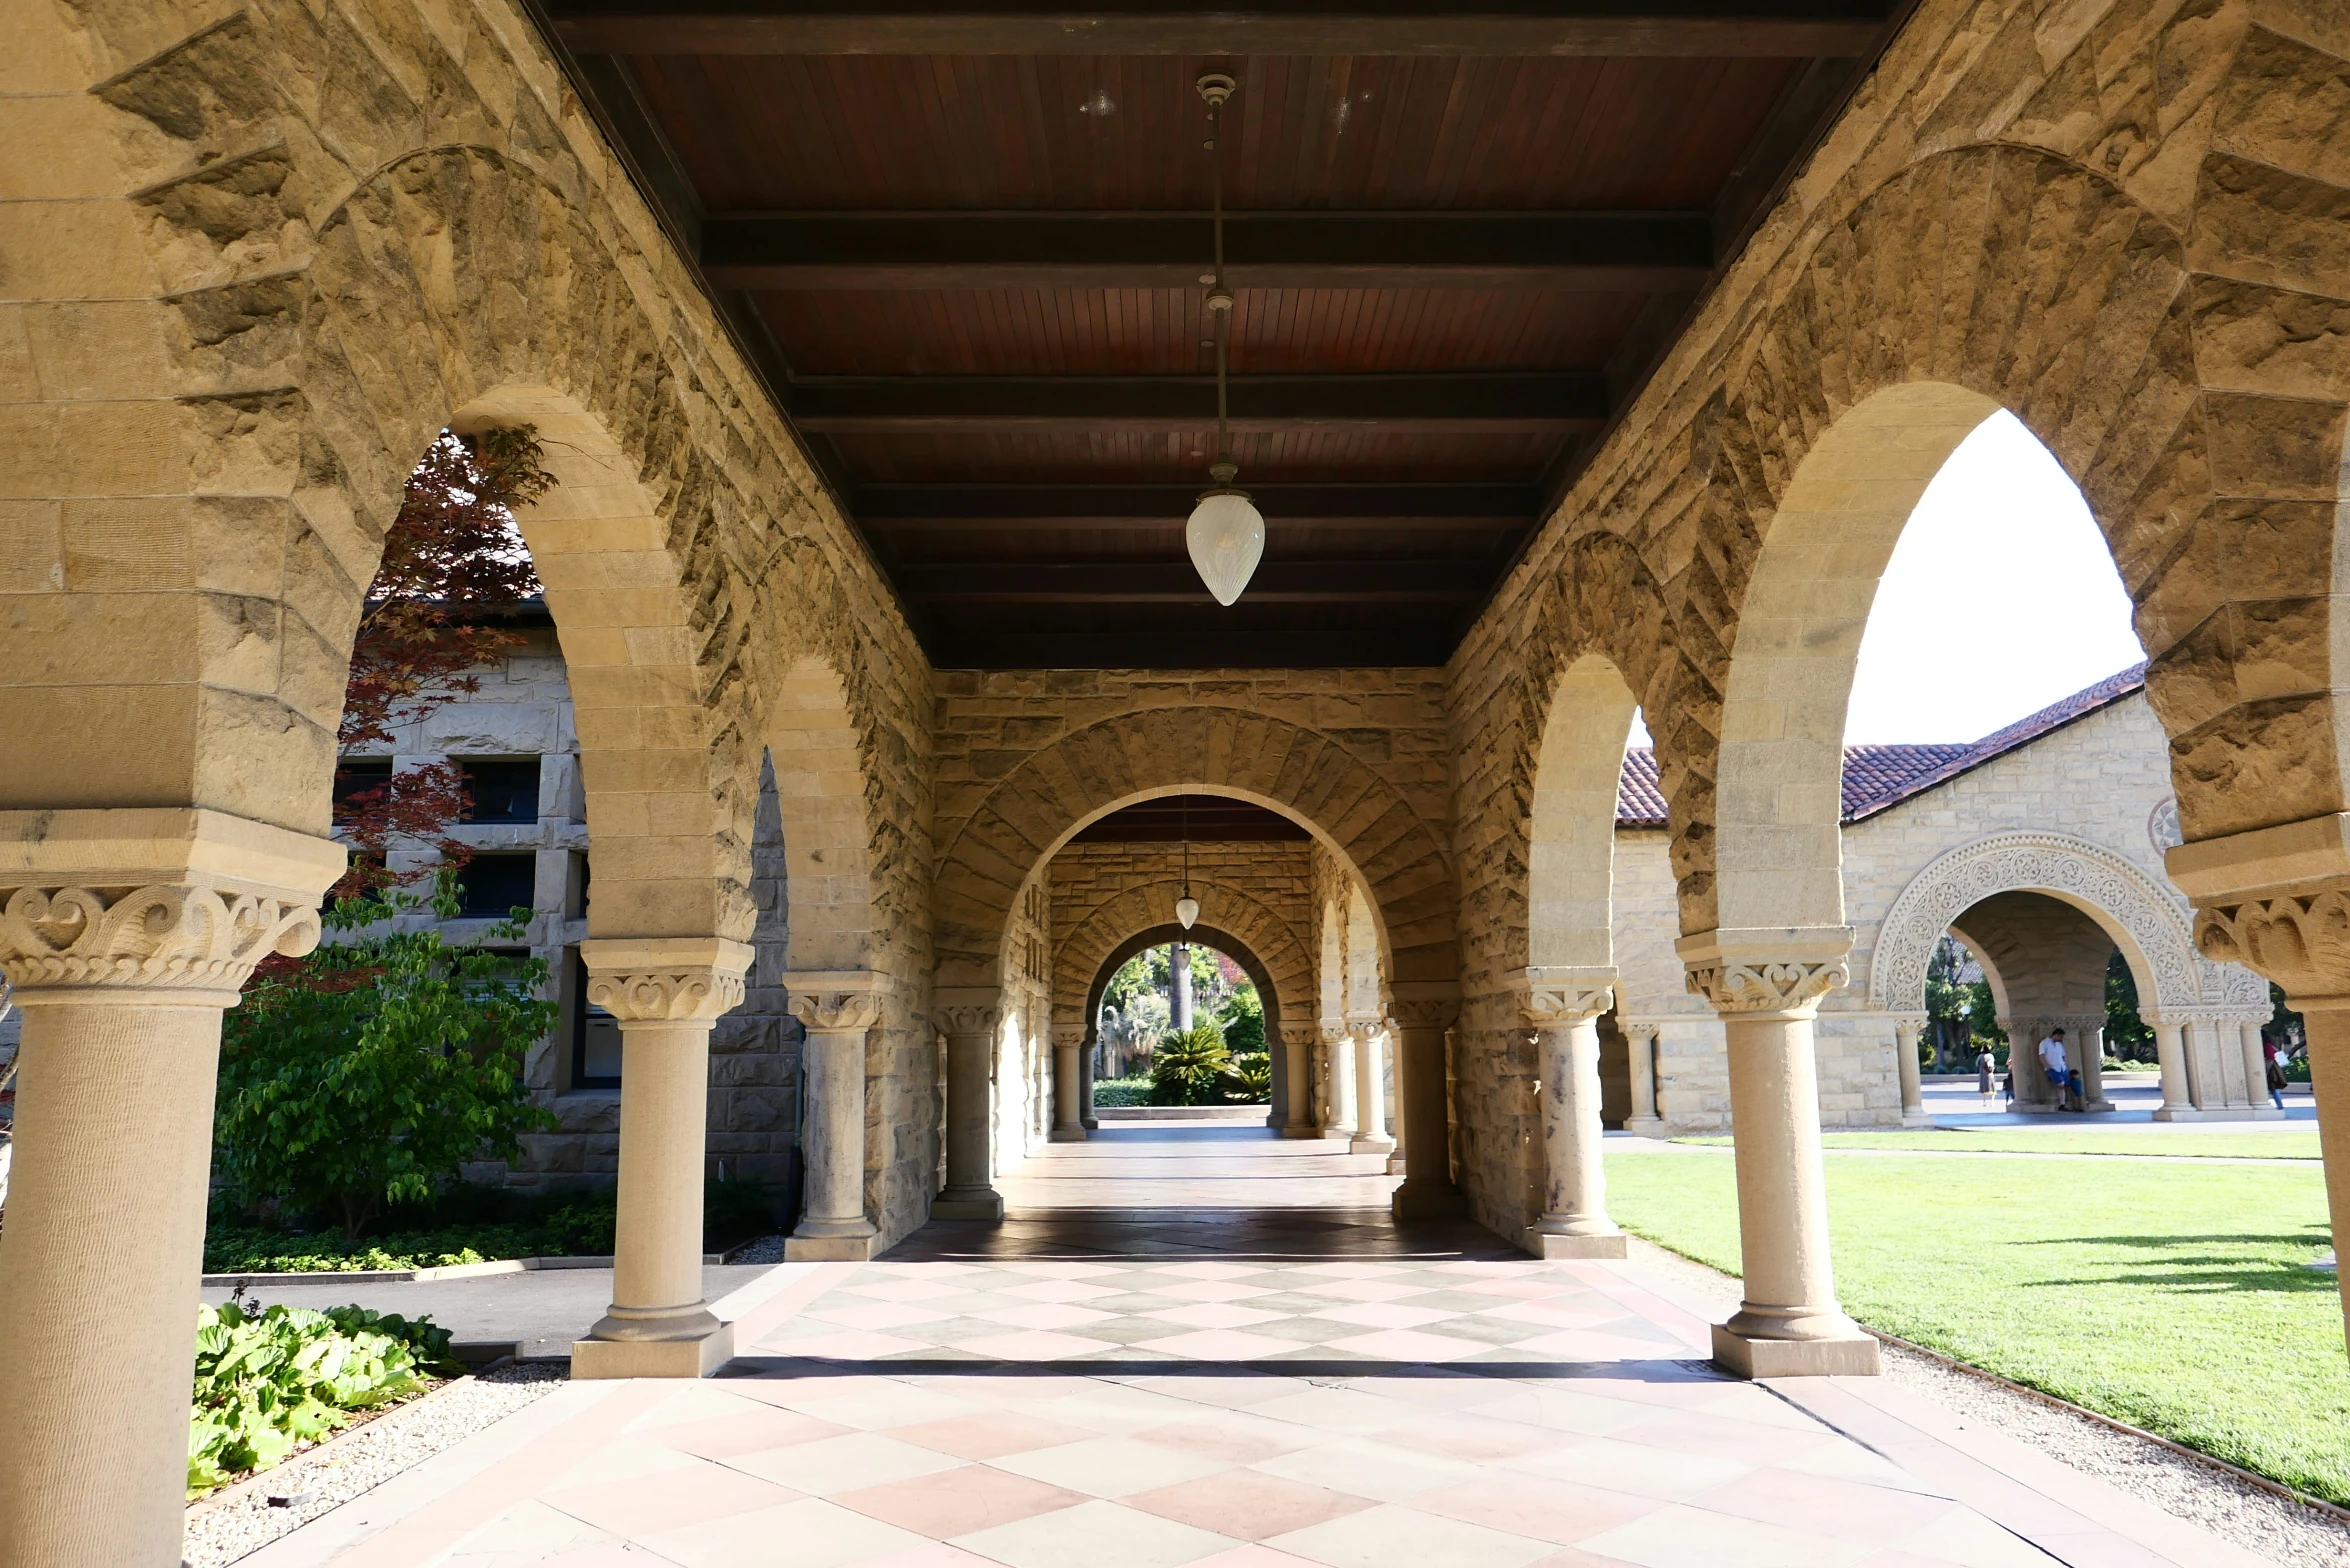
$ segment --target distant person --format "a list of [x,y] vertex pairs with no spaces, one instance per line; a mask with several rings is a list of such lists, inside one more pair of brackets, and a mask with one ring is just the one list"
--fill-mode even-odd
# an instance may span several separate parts
[[2048,1082],[2056,1092],[2057,1110],[2062,1111],[2078,1109],[2077,1081],[2069,1066],[2063,1028],[2057,1027],[2039,1043],[2038,1051]]
[[1987,1044],[1980,1050],[1975,1064],[1979,1094],[1985,1111],[1995,1109],[1995,1089],[1994,1078],[1996,1063],[1991,1050]]
[[2274,1041],[2264,1039],[2263,1044],[2266,1083],[2274,1105],[2280,1111],[2285,1109],[2283,1091],[2287,1081],[2285,1076],[2280,1049]]

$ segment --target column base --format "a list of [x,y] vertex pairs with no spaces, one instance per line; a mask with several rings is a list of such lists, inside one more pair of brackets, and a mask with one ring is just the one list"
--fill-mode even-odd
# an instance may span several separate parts
[[1407,1174],[1404,1154],[1399,1149],[1396,1153],[1392,1154],[1387,1162],[1385,1173],[1389,1175],[1403,1175]]
[[1826,1339],[1787,1340],[1745,1336],[1722,1325],[1712,1326],[1713,1363],[1733,1375],[1750,1380],[1783,1377],[1820,1376],[1876,1376],[1881,1374],[1880,1342],[1862,1332]]
[[2152,1114],[2152,1120],[2159,1122],[2194,1122],[2206,1119],[2205,1112],[2191,1107],[2173,1107],[2168,1105],[2157,1108]]
[[1391,1216],[1398,1220],[1460,1217],[1469,1211],[1465,1196],[1449,1182],[1440,1183],[1406,1177],[1405,1181],[1391,1196]]
[[875,1255],[873,1249],[878,1236],[869,1232],[863,1236],[793,1235],[786,1239],[785,1262],[866,1261]]
[[1906,1129],[1934,1129],[1938,1124],[1933,1114],[1922,1110],[1913,1111],[1905,1110],[1901,1118],[1901,1125]]
[[1081,1120],[1081,1125],[1088,1131],[1098,1130],[1100,1124],[1096,1116],[1088,1112]]
[[1319,1127],[1316,1134],[1319,1139],[1351,1142],[1355,1136],[1355,1129],[1350,1126],[1338,1125]]
[[1283,1139],[1302,1140],[1317,1139],[1320,1135],[1318,1129],[1310,1124],[1284,1125],[1280,1130],[1280,1135]]
[[1558,1234],[1531,1228],[1521,1233],[1521,1246],[1532,1256],[1546,1260],[1601,1259],[1627,1259],[1629,1250],[1624,1234]]
[[950,1189],[934,1198],[930,1207],[932,1219],[970,1219],[1000,1221],[1004,1215],[1004,1205],[1001,1196],[992,1190],[983,1188],[975,1191],[968,1189]]
[[1083,1124],[1055,1125],[1048,1134],[1048,1141],[1055,1143],[1085,1142],[1087,1135]]
[[2107,1113],[2115,1111],[2119,1108],[2109,1100],[2100,1098],[2086,1103],[2084,1109],[2089,1113]]
[[1660,1117],[1629,1118],[1624,1125],[1624,1131],[1632,1135],[1647,1138],[1663,1138],[1669,1136],[1664,1122]]
[[2238,1105],[2234,1106],[2199,1108],[2196,1118],[2206,1121],[2238,1121],[2283,1119],[2285,1113],[2271,1106],[2258,1107]]
[[619,1340],[592,1338],[573,1342],[570,1378],[577,1381],[628,1378],[696,1379],[710,1376],[729,1361],[735,1353],[733,1324],[721,1322],[697,1338],[656,1340]]
[[1386,1155],[1392,1153],[1397,1146],[1391,1138],[1370,1138],[1358,1136],[1350,1141],[1348,1151],[1349,1155]]

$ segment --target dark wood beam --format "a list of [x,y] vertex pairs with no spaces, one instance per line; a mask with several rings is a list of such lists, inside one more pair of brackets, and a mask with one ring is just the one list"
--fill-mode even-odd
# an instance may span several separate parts
[[[701,260],[705,273],[719,286],[757,290],[1077,288],[1187,288],[1199,285],[1214,243],[1210,216],[1186,212],[929,212],[714,214],[702,220]],[[1340,288],[1514,287],[1620,292],[1697,288],[1715,263],[1713,219],[1704,212],[1657,211],[1401,212],[1242,212],[1227,216],[1227,275],[1236,288]]]
[[[800,377],[789,391],[789,415],[801,431],[834,434],[903,434],[1041,430],[1146,431],[1211,429],[1216,420],[1216,386],[1213,376],[1149,377]],[[1231,377],[1229,392],[1230,425],[1237,431],[1261,431],[1363,425],[1393,432],[1436,431],[1539,433],[1596,428],[1608,415],[1604,375],[1594,372],[1497,373]]]
[[[1161,484],[933,483],[863,485],[851,498],[851,508],[861,523],[1004,525],[1029,522],[1059,526],[1093,526],[1123,522],[1158,528],[1188,518],[1206,481]],[[1320,482],[1260,483],[1247,486],[1272,527],[1284,522],[1392,522],[1413,524],[1452,519],[1483,526],[1533,521],[1543,504],[1543,493],[1533,485],[1513,482]]]
[[1458,643],[1457,628],[1402,622],[1392,628],[1303,631],[1255,628],[1112,631],[941,631],[924,646],[939,669],[1111,669],[1198,670],[1441,666]]
[[[909,564],[898,569],[900,589],[911,598],[930,603],[999,604],[1213,604],[1213,600],[1190,561],[1068,564],[986,562]],[[1348,561],[1264,562],[1255,572],[1243,598],[1249,605],[1348,603],[1434,603],[1473,600],[1491,589],[1494,565],[1484,561]]]
[[1238,5],[1183,5],[1164,0],[1096,0],[1082,8],[1057,8],[1011,0],[704,0],[663,6],[658,0],[551,0],[548,7],[569,47],[585,53],[720,55],[909,55],[1314,56],[1318,55],[1487,56],[1852,57],[1866,50],[1885,18],[1885,0],[1478,0],[1472,9],[1439,0],[1250,0]]

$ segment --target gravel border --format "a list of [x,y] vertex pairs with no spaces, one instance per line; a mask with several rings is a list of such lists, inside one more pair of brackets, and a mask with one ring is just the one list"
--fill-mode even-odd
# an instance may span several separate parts
[[[1991,1376],[1924,1352],[1880,1341],[1885,1376],[1893,1383],[2006,1435],[2081,1473],[2096,1477],[2139,1500],[2260,1556],[2311,1568],[2350,1568],[2350,1526],[2328,1513],[2253,1485],[2219,1463],[2115,1427],[2063,1401],[2009,1387]],[[1742,1292],[1738,1279],[1633,1236],[1630,1259],[1723,1315],[1736,1310]]]
[[[223,1568],[481,1431],[559,1388],[568,1378],[567,1363],[523,1363],[456,1380],[289,1459],[273,1469],[190,1507],[183,1547],[185,1568]],[[299,1499],[286,1506],[272,1506],[271,1498]]]

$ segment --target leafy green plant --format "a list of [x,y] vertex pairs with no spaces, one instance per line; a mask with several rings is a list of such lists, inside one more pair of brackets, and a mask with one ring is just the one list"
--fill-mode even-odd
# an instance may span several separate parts
[[244,1473],[276,1465],[303,1443],[316,1441],[350,1422],[350,1412],[369,1409],[423,1390],[428,1375],[454,1373],[449,1332],[422,1318],[413,1321],[352,1306],[319,1311],[276,1304],[255,1314],[234,1300],[198,1311],[187,1481],[189,1496],[203,1495]]
[[1220,1030],[1211,1022],[1201,1020],[1186,1031],[1167,1035],[1154,1053],[1152,1065],[1152,1104],[1182,1106],[1221,1103],[1220,1082],[1231,1068],[1231,1055]]
[[1236,989],[1219,1012],[1218,1018],[1226,1044],[1236,1057],[1253,1054],[1267,1054],[1268,1050],[1262,1003],[1254,985],[1250,984]]
[[[278,1204],[336,1217],[347,1240],[358,1240],[388,1203],[424,1201],[468,1159],[516,1154],[520,1131],[552,1125],[552,1116],[528,1102],[521,1078],[524,1053],[556,1023],[557,1004],[539,998],[547,970],[540,960],[473,947],[449,948],[437,929],[391,930],[387,924],[421,903],[395,887],[376,896],[338,899],[325,918],[337,936],[303,959],[264,970],[225,1020],[216,1119],[216,1173],[248,1205]],[[458,908],[455,874],[443,871],[430,906],[444,919]],[[519,924],[493,927],[492,939],[517,940]]]
[[1139,1077],[1111,1080],[1097,1080],[1094,1085],[1094,1106],[1099,1107],[1129,1107],[1151,1105],[1154,1086],[1152,1078]]
[[1235,1053],[1227,1077],[1226,1098],[1235,1103],[1259,1104],[1269,1103],[1272,1083],[1272,1067],[1269,1052]]

